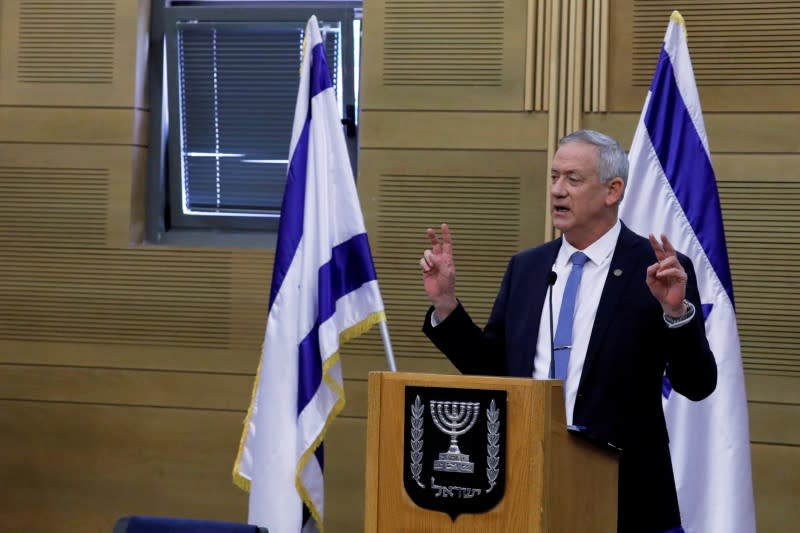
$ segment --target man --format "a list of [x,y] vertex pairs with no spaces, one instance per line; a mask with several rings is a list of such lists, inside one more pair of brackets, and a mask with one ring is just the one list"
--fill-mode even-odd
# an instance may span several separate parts
[[[618,207],[624,193],[628,170],[627,156],[617,141],[599,132],[580,130],[561,139],[551,167],[552,221],[563,237],[518,254],[510,260],[488,323],[483,330],[474,324],[456,296],[451,237],[446,223],[441,226],[442,241],[431,228],[427,230],[431,245],[420,260],[425,288],[433,304],[425,319],[423,331],[462,373],[564,379],[567,422],[620,449],[618,533],[657,533],[682,531],[661,398],[662,380],[665,371],[674,390],[697,402],[712,393],[716,385],[716,363],[706,340],[695,273],[689,259],[675,251],[666,236],[645,238],[631,232],[618,218]],[[552,290],[553,326],[561,323],[561,303],[575,262],[579,262],[577,252],[586,260],[575,295],[571,336],[563,347],[552,343],[548,290]]]

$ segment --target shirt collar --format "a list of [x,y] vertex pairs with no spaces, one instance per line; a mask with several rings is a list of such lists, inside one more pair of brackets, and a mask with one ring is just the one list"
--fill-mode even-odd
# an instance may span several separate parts
[[[614,225],[601,237],[585,249],[580,251],[587,255],[590,261],[597,266],[602,266],[611,259],[619,236],[621,231],[621,223],[618,218]],[[562,237],[562,242],[556,262],[558,266],[567,266],[573,253],[579,250],[570,244],[566,239]]]

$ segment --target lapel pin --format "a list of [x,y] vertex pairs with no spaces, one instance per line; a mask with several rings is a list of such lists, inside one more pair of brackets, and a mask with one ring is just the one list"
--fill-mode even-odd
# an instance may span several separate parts
[[619,277],[622,275],[623,271],[620,269],[616,269],[613,271],[613,275],[617,277]]

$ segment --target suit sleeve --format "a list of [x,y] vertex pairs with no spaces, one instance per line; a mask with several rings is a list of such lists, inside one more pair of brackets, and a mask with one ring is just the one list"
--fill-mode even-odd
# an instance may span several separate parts
[[697,401],[704,399],[714,391],[717,383],[717,368],[715,359],[706,337],[704,320],[695,271],[690,260],[684,256],[678,256],[688,276],[686,298],[695,306],[695,315],[691,322],[675,329],[669,329],[666,334],[669,356],[667,362],[667,375],[674,390],[692,400]]

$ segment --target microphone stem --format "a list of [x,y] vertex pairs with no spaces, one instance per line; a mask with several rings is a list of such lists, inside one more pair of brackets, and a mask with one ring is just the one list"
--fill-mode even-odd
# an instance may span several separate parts
[[549,379],[555,379],[554,370],[554,358],[555,354],[554,341],[553,309],[552,297],[553,287],[555,280],[554,278],[549,284],[549,292],[548,296],[549,304],[549,322],[550,336],[551,358],[549,369]]

